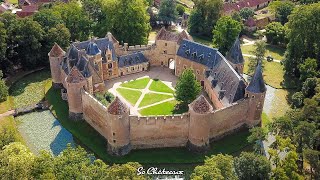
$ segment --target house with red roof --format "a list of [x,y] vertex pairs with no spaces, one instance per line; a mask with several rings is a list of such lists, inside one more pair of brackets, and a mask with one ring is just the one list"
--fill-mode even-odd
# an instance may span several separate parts
[[263,8],[267,6],[272,0],[243,0],[233,3],[224,3],[223,8],[223,14],[227,15],[231,15],[232,13],[237,12],[246,7],[250,8],[254,10],[262,9]]

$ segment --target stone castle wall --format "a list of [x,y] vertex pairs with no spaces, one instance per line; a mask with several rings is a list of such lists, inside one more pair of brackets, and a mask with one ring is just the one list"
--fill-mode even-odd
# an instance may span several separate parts
[[181,147],[185,146],[188,140],[189,122],[189,114],[182,114],[184,115],[163,116],[159,116],[153,117],[155,116],[146,117],[130,116],[130,132],[131,144],[134,149],[157,148],[164,147]]

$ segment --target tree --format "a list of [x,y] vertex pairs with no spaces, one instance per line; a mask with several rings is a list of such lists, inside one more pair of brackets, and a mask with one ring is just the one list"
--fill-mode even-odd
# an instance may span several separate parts
[[237,179],[234,171],[233,164],[233,157],[229,155],[217,154],[219,155],[214,155],[209,158],[205,159],[204,165],[198,166],[194,169],[194,171],[191,176],[191,179],[226,179],[233,180]]
[[195,5],[194,8],[191,13],[188,24],[190,33],[193,34],[201,35],[209,37],[211,37],[212,33],[212,31],[216,23],[221,16],[221,12],[223,4],[223,1],[219,0],[196,0],[194,1]]
[[292,97],[292,102],[293,106],[297,108],[301,108],[303,106],[303,102],[305,98],[304,94],[301,92],[297,92],[293,94]]
[[164,21],[166,26],[171,25],[171,24],[172,21],[176,21],[178,14],[176,6],[176,2],[173,0],[162,0],[160,5],[158,17],[159,17],[159,20]]
[[53,10],[59,12],[66,26],[70,30],[71,36],[71,40],[73,41],[78,40],[80,41],[89,39],[91,21],[86,13],[81,7],[78,2],[74,1],[71,2],[67,3],[61,3],[54,6],[53,5]]
[[106,179],[127,179],[144,180],[145,178],[145,177],[141,175],[137,175],[137,169],[142,166],[138,163],[134,162],[130,162],[125,164],[119,165],[113,165],[108,171],[106,177]]
[[176,9],[178,13],[178,15],[182,16],[183,15],[185,11],[185,7],[183,5],[179,4],[177,4]]
[[61,16],[60,12],[56,11],[55,11],[52,9],[42,9],[34,15],[33,20],[37,21],[42,27],[46,32],[50,29],[55,27],[59,24],[63,24],[64,23]]
[[317,85],[317,83],[320,84],[320,78],[319,80],[316,78],[308,78],[304,81],[301,91],[303,93],[304,97],[308,98],[312,98],[315,95],[316,91],[315,89]]
[[255,50],[252,52],[254,56],[255,57],[250,57],[249,62],[249,66],[248,73],[250,74],[254,73],[256,67],[259,62],[262,63],[262,68],[264,68],[264,61],[263,61],[265,56],[266,50],[266,45],[264,41],[256,41],[254,45],[255,46]]
[[241,23],[242,23],[242,17],[241,17],[239,12],[235,12],[231,15],[232,19],[233,19]]
[[148,40],[148,36],[151,29],[149,21],[149,16],[147,12],[147,6],[145,0],[120,0],[118,1],[111,1],[107,3],[106,11],[109,15],[107,20],[111,27],[111,31],[116,38],[122,43],[126,42],[132,45],[146,44]]
[[34,156],[25,146],[18,142],[14,142],[4,147],[4,148],[0,153],[0,179],[32,179],[31,177],[30,170],[34,161]]
[[43,59],[41,55],[41,49],[42,45],[41,43],[44,37],[44,32],[41,26],[38,22],[34,21],[30,18],[24,18],[18,20],[13,24],[8,32],[9,39],[12,44],[13,49],[16,54],[16,56],[12,58],[17,58],[21,64],[24,68],[32,68],[43,65],[43,64],[47,62],[47,59]]
[[216,25],[213,31],[213,42],[214,46],[218,47],[220,52],[224,55],[228,52],[234,43],[236,39],[239,35],[241,31],[241,23],[237,22],[239,21],[234,20],[229,16],[223,16],[218,20]]
[[272,12],[273,11],[275,13],[276,19],[279,22],[283,25],[288,22],[288,17],[294,9],[295,5],[293,2],[289,1],[273,1],[269,6]]
[[234,163],[234,167],[237,175],[240,180],[259,179],[268,179],[271,168],[270,163],[267,159],[267,158],[261,155],[253,154],[255,153],[242,152],[239,157],[235,158]]
[[179,79],[176,86],[176,95],[175,95],[177,100],[182,102],[182,104],[186,105],[191,103],[191,102],[195,100],[201,91],[201,86],[199,82],[196,79],[195,75],[191,69],[188,69],[184,70],[179,78]]
[[7,42],[6,44],[7,38],[7,32],[3,23],[0,20],[0,60],[1,64],[3,60],[4,60],[7,48]]
[[303,82],[308,78],[312,78],[317,76],[319,73],[317,69],[318,66],[317,61],[316,59],[307,58],[304,62],[303,64],[298,65],[298,66],[300,73],[300,81]]
[[318,19],[320,18],[320,3],[314,3],[316,4],[305,5],[296,7],[292,13],[289,17],[289,21],[286,25],[288,29],[287,37],[289,42],[287,46],[286,56],[284,63],[286,73],[293,76],[300,77],[300,72],[298,68],[299,64],[303,64],[307,58],[311,58],[319,60],[320,54],[320,49],[317,47],[320,47],[320,24]]
[[255,13],[254,10],[250,9],[252,8],[246,7],[244,9],[243,7],[240,11],[240,15],[242,18],[242,19],[246,20],[250,18],[251,17],[253,17]]
[[262,141],[266,140],[267,132],[264,128],[259,127],[255,127],[251,129],[250,130],[251,135],[247,138],[247,139],[249,143],[255,143],[254,147],[255,151],[256,152],[260,154],[262,153],[261,149],[261,145]]
[[272,22],[266,26],[266,33],[267,42],[275,45],[282,44],[284,44],[285,40],[285,30],[284,26],[280,25],[282,24],[278,22]]
[[319,161],[320,152],[315,150],[309,149],[305,149],[303,153],[306,160],[310,165],[310,172],[311,170],[310,177],[311,175],[310,179],[319,179],[320,177],[320,159]]
[[[70,43],[70,39],[71,35],[68,29],[62,24],[59,24],[54,27],[48,30],[46,37],[47,42],[46,45],[51,49],[54,44],[55,43],[59,44],[60,47],[64,49],[68,47]],[[50,51],[45,51],[48,52]]]
[[34,163],[32,164],[31,173],[32,177],[33,177],[36,179],[56,179],[54,172],[54,159],[50,153],[46,151],[41,151],[39,155],[34,158]]
[[6,100],[7,100],[7,96],[9,95],[8,90],[9,89],[6,85],[4,80],[1,78],[3,78],[3,74],[1,70],[0,71],[0,102],[2,102]]

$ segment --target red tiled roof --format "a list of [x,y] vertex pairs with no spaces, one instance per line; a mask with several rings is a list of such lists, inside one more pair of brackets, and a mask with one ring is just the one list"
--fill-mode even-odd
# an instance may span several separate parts
[[108,108],[108,112],[111,114],[116,115],[120,115],[128,111],[128,109],[126,105],[122,102],[121,101],[117,96],[113,102],[112,102]]
[[245,25],[249,27],[253,27],[257,25],[256,24],[255,20],[251,17],[249,18],[248,19],[245,23]]
[[59,46],[56,42],[49,53],[50,56],[53,57],[58,57],[65,53],[60,46]]
[[223,6],[224,12],[226,13],[230,13],[235,11],[239,11],[244,8],[246,7],[253,8],[259,5],[267,2],[271,1],[273,0],[243,0],[245,1],[241,1],[234,3],[225,3]]

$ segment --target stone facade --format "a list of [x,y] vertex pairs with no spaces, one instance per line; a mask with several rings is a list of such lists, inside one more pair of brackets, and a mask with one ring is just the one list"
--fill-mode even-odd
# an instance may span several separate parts
[[[172,147],[186,147],[190,150],[197,152],[202,152],[209,149],[210,143],[245,126],[250,127],[257,125],[261,122],[261,116],[266,89],[261,72],[261,64],[257,66],[254,76],[249,84],[242,78],[243,60],[239,40],[236,40],[226,58],[216,49],[193,42],[191,37],[184,31],[179,34],[168,32],[164,28],[159,31],[154,45],[149,46],[139,45],[135,46],[121,45],[109,32],[105,38],[72,43],[66,53],[56,43],[49,53],[49,59],[54,87],[62,87],[62,97],[68,101],[70,118],[75,120],[84,119],[107,140],[107,151],[113,155],[126,155],[133,149],[138,149]],[[142,117],[131,115],[128,107],[117,98],[107,107],[103,105],[94,98],[93,93],[105,90],[104,82],[107,80],[148,70],[150,66],[158,66],[169,67],[171,61],[175,61],[175,75],[179,77],[186,68],[193,70],[197,80],[201,83],[204,91],[208,95],[208,99],[202,95],[189,105],[189,110],[186,114],[167,116],[154,116]]]

